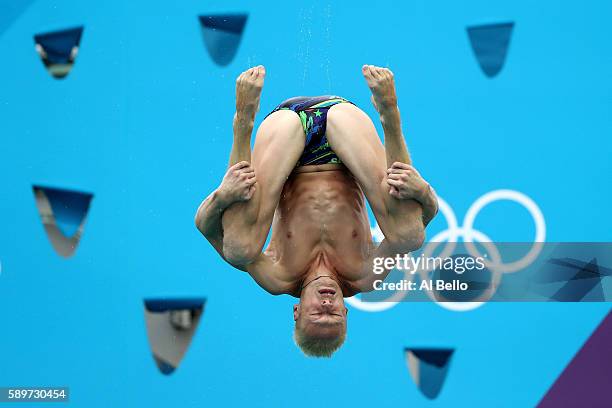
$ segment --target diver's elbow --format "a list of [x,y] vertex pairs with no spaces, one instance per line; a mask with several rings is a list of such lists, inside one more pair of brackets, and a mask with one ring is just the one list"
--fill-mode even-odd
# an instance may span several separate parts
[[223,250],[224,258],[230,263],[234,265],[247,265],[251,263],[255,260],[259,253],[258,249],[253,245],[247,242],[242,242],[232,241],[225,239],[223,243]]
[[203,233],[204,215],[202,214],[201,207],[199,207],[196,212],[194,218],[194,222],[197,229],[202,233]]

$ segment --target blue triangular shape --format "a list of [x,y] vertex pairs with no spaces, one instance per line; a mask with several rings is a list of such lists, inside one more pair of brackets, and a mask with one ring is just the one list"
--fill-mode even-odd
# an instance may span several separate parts
[[209,15],[199,16],[204,42],[209,54],[214,62],[220,66],[226,66],[232,61],[236,54],[239,45],[241,41],[244,29],[248,16],[247,14],[229,14],[227,15]]
[[206,299],[202,297],[185,298],[152,298],[144,300],[145,308],[144,312],[146,329],[150,347],[157,366],[163,374],[168,375],[174,372],[180,364],[189,346],[201,319]]
[[41,45],[47,53],[47,60],[51,63],[69,63],[73,47],[78,46],[82,35],[83,27],[78,27],[44,34],[38,34],[34,36],[35,43]]
[[429,399],[435,399],[439,394],[446,378],[450,365],[450,361],[455,349],[437,348],[405,348],[405,358],[410,374],[420,391]]
[[35,0],[6,0],[0,2],[0,35],[2,35],[4,31],[10,27],[10,26]]
[[482,70],[487,77],[494,77],[500,72],[504,64],[514,25],[513,21],[508,23],[503,23],[473,26],[467,28],[468,34],[474,54]]
[[89,193],[59,189],[47,187],[33,186],[34,190],[42,190],[48,200],[52,210],[56,225],[61,232],[67,237],[72,237],[77,231],[86,216],[88,212],[90,203],[93,195]]
[[204,306],[205,302],[205,298],[159,298],[157,299],[145,299],[144,301],[146,310],[155,313],[160,313],[172,310],[201,310]]
[[82,26],[69,29],[42,34],[38,34],[34,36],[37,51],[41,57],[42,61],[53,77],[60,79],[66,77],[72,68],[78,51],[83,30]]
[[454,351],[453,349],[432,349],[412,348],[406,350],[411,352],[420,360],[429,364],[434,365],[438,367],[444,367],[448,363],[450,358]]

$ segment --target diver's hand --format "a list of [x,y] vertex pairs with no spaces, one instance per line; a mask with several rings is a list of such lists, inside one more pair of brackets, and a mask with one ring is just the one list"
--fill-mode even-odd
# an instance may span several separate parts
[[230,167],[226,173],[219,187],[216,192],[218,198],[223,205],[224,208],[236,202],[247,201],[251,199],[256,189],[256,179],[254,170],[250,164],[244,160]]
[[430,186],[421,176],[415,168],[407,164],[399,162],[395,162],[387,171],[387,183],[390,187],[389,194],[394,197],[401,200],[408,199],[413,199],[420,201],[423,196],[429,192]]

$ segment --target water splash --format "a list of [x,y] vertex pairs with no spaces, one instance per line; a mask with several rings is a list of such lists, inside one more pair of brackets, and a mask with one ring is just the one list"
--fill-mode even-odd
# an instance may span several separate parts
[[310,6],[300,9],[299,16],[299,40],[297,50],[297,56],[298,62],[303,66],[302,81],[302,88],[304,88],[306,83],[306,79],[308,75],[308,70],[310,62],[310,45],[312,41],[312,20],[314,5],[310,5]]
[[331,3],[328,3],[325,8],[324,15],[325,39],[326,45],[324,51],[325,52],[324,59],[324,66],[327,83],[326,94],[333,94],[331,76],[330,72],[331,60],[329,52],[331,48],[331,35],[330,31],[331,23]]

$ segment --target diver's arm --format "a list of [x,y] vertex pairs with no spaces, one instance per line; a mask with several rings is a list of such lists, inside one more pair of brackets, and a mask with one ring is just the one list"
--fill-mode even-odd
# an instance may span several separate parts
[[197,228],[211,244],[220,255],[223,256],[223,232],[221,219],[224,211],[231,204],[222,199],[217,189],[210,194],[200,205],[196,213],[195,222]]
[[258,285],[272,295],[291,294],[290,291],[291,286],[290,282],[284,281],[282,277],[288,275],[283,265],[277,261],[275,256],[273,254],[273,250],[268,249],[256,257],[254,261],[245,266],[243,270],[249,273]]
[[[228,207],[237,202],[247,201],[251,199],[255,190],[256,180],[254,172],[249,163],[245,162],[239,162],[229,168],[220,186],[201,203],[196,213],[195,219],[195,223],[198,229],[205,237],[222,257],[227,261],[223,247],[224,235],[222,223],[223,214]],[[244,268],[231,264],[240,269],[245,270]]]
[[230,262],[226,257],[224,253],[224,234],[222,226],[222,217],[225,210],[235,202],[240,201],[227,194],[226,190],[220,188],[214,191],[202,202],[197,211],[195,221],[197,228],[205,237],[224,260],[234,267],[240,270],[248,273],[255,280],[257,284],[269,293],[275,295],[287,293],[289,286],[278,277],[286,275],[282,266],[274,260],[273,251],[268,251],[259,254],[249,263],[245,265],[240,265]]
[[423,211],[423,222],[425,226],[434,218],[438,211],[438,202],[437,197],[433,188],[428,183],[428,186],[419,196],[414,198],[422,205]]
[[389,193],[395,200],[415,200],[422,206],[422,219],[425,227],[436,214],[438,210],[438,203],[437,198],[433,189],[421,176],[415,168],[407,164],[399,162],[395,162],[387,171],[387,184],[389,188]]

